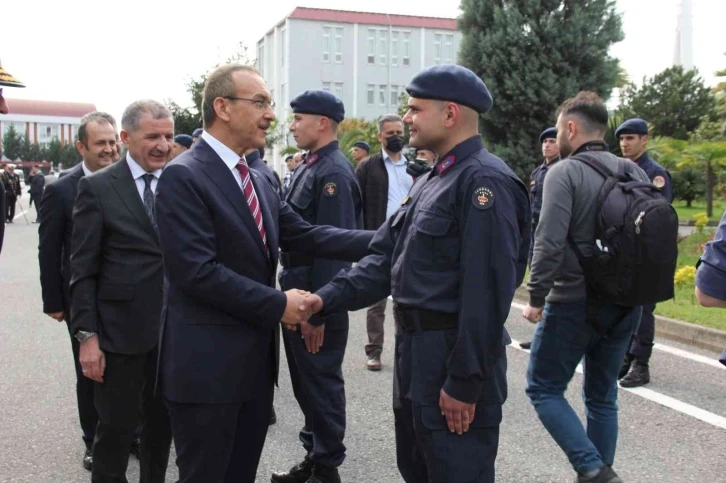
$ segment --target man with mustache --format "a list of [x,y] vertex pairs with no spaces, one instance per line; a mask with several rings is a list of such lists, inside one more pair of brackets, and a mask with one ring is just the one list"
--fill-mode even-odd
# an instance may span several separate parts
[[171,419],[181,483],[253,483],[268,428],[274,386],[278,375],[280,323],[297,324],[311,315],[303,305],[304,293],[297,290],[279,291],[275,287],[279,248],[289,252],[291,246],[305,254],[355,261],[365,255],[372,232],[350,232],[331,227],[312,227],[291,209],[259,172],[249,168],[244,153],[264,146],[267,131],[275,118],[273,97],[258,71],[252,67],[227,63],[208,75],[203,91],[202,112],[205,127],[197,142],[167,167],[158,187],[157,212],[167,278],[162,330],[159,382]]
[[93,445],[92,482],[97,483],[125,483],[128,458],[141,412],[140,458],[142,483],[164,483],[171,441],[169,419],[160,394],[154,392],[158,353],[159,327],[161,313],[164,275],[154,207],[156,188],[163,169],[169,159],[173,145],[174,125],[172,114],[163,104],[150,100],[133,102],[123,113],[121,139],[128,148],[125,158],[92,175],[81,178],[73,213],[74,226],[71,247],[71,333],[80,343],[79,359],[83,375],[94,381],[95,403],[99,418]]

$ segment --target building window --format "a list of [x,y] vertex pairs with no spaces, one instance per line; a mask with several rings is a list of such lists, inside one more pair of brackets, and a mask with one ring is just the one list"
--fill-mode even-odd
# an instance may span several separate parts
[[379,103],[382,107],[387,105],[387,95],[386,97],[387,86],[385,85],[380,85],[379,88]]
[[454,55],[453,42],[453,35],[443,35],[444,45],[443,49],[444,55],[443,59],[444,63],[452,63]]
[[334,45],[335,49],[335,63],[342,63],[342,46],[343,32],[343,28],[335,28],[335,41]]
[[260,76],[264,78],[264,44],[263,46],[262,44],[258,46],[258,56],[257,60],[258,66],[258,71],[260,72]]
[[331,27],[323,27],[323,49],[322,62],[330,62],[331,42]]
[[399,31],[391,31],[391,66],[398,66],[398,57]]
[[343,83],[337,83],[337,81],[334,85],[334,89],[333,94],[338,98],[342,100],[343,96]]
[[329,82],[323,82],[322,85],[322,89],[326,91],[330,91],[331,83]]
[[393,85],[391,86],[390,95],[390,105],[393,106],[397,106],[398,104],[398,100],[399,94],[397,85]]
[[386,65],[386,62],[388,46],[387,32],[382,30],[378,32],[379,54],[379,65]]
[[437,64],[441,63],[442,51],[442,34],[434,34],[434,63]]
[[[38,124],[37,139],[38,143],[49,143],[54,139],[58,139],[58,124]],[[25,134],[25,126],[23,123],[22,127],[22,131],[17,131],[21,134]],[[33,131],[31,129],[31,142],[32,140]],[[16,124],[16,131],[18,128]]]
[[374,105],[375,101],[375,85],[371,84],[367,84],[367,101],[368,105]]
[[280,51],[281,61],[281,65],[285,65],[286,40],[286,29],[283,28],[281,31],[281,42]]
[[376,30],[372,29],[368,29],[368,43],[367,64],[375,64],[376,50]]
[[402,64],[404,66],[410,66],[410,42],[411,32],[402,32]]

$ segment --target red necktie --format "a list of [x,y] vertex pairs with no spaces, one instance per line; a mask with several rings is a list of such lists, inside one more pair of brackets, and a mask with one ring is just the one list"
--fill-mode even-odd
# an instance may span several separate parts
[[242,182],[242,187],[244,195],[256,224],[266,250],[269,252],[269,248],[267,244],[266,235],[260,205],[253,186],[248,166],[245,159],[241,158],[236,167],[240,174]]

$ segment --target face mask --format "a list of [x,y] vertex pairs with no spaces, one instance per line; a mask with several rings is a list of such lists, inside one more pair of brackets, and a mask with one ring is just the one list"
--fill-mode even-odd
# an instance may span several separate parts
[[399,153],[403,149],[404,145],[403,139],[399,136],[395,135],[386,138],[386,150],[387,150],[393,153]]
[[427,160],[417,158],[407,163],[407,167],[406,171],[410,176],[414,177],[418,177],[429,172],[432,168],[429,164]]

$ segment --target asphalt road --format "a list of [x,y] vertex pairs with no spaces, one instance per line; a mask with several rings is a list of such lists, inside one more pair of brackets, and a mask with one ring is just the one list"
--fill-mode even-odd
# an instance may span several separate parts
[[[7,230],[0,262],[0,293],[3,297],[0,312],[0,482],[64,483],[89,482],[91,477],[80,465],[83,449],[76,414],[72,357],[66,328],[43,314],[37,263],[37,225],[26,225],[21,215]],[[707,363],[715,360],[717,355],[666,342],[665,350],[656,350],[652,362],[652,382],[645,391],[620,392],[621,424],[620,439],[615,468],[626,482],[658,482],[681,483],[726,482],[726,369]],[[392,483],[401,481],[396,468],[391,403],[392,348],[390,342],[392,323],[389,304],[386,322],[387,337],[383,371],[374,374],[365,370],[365,311],[352,313],[349,345],[344,370],[347,382],[348,418],[347,438],[348,456],[340,471],[344,482]],[[565,457],[540,424],[524,392],[528,353],[512,346],[508,349],[509,369],[509,395],[501,431],[497,481],[516,483],[572,482],[574,474]],[[274,399],[279,422],[270,428],[257,482],[268,482],[270,471],[285,469],[303,457],[297,437],[302,418],[292,395],[287,369],[283,366],[281,385]],[[521,318],[519,307],[513,307],[507,325],[514,339],[528,340],[534,328]],[[581,375],[577,374],[567,395],[582,416]],[[138,462],[132,457],[127,474],[131,482],[138,481]],[[177,469],[171,460],[167,481],[176,482]],[[672,348],[688,351],[674,356]],[[27,217],[33,222],[36,214],[31,210]],[[27,209],[27,197],[22,198],[23,207]]]

